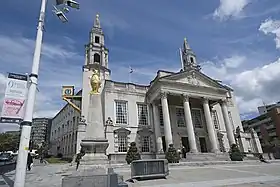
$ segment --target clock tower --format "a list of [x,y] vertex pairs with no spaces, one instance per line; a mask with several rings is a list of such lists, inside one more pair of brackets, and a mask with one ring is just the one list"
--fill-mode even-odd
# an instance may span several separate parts
[[94,24],[89,34],[89,42],[85,47],[85,62],[83,66],[83,76],[82,99],[82,105],[81,116],[85,118],[86,121],[88,114],[89,103],[89,99],[90,93],[92,90],[91,83],[90,85],[92,75],[97,73],[100,80],[100,86],[99,90],[101,94],[102,93],[105,81],[106,80],[110,80],[110,74],[111,72],[108,67],[108,50],[105,46],[105,43],[104,34],[100,23],[99,16],[97,13],[94,23]]
[[85,62],[84,69],[92,70],[94,68],[98,68],[100,71],[100,73],[101,79],[107,80],[105,79],[110,79],[110,71],[108,68],[108,53],[109,51],[105,46],[104,34],[100,23],[99,16],[97,13],[94,24],[90,32],[89,38],[89,42],[85,47]]

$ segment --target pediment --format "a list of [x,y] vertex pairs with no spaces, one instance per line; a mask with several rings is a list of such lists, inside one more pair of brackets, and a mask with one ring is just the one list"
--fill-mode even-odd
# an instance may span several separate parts
[[184,71],[171,75],[164,77],[163,76],[161,80],[163,81],[165,80],[170,82],[171,81],[177,83],[181,83],[190,85],[195,86],[206,87],[213,88],[217,88],[224,89],[226,90],[225,86],[224,86],[218,82],[216,80],[212,79],[201,72],[194,70],[191,71]]
[[115,134],[123,134],[128,135],[132,132],[131,131],[125,128],[121,127],[122,128],[119,128],[115,130],[114,131]]
[[144,135],[149,136],[154,133],[153,132],[150,128],[144,127],[140,127],[138,131],[137,132],[138,134],[143,136]]

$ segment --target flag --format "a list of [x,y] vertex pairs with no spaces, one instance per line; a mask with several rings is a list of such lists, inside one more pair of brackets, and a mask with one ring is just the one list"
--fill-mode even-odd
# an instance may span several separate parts
[[130,69],[129,73],[133,73],[134,70],[130,67]]

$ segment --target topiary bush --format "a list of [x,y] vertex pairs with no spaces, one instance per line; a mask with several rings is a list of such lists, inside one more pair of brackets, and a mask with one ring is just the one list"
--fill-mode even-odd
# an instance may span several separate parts
[[237,145],[236,144],[232,144],[231,147],[230,151],[229,152],[231,161],[243,161],[243,155],[240,151]]
[[137,160],[141,160],[141,157],[139,152],[136,146],[136,143],[134,142],[133,141],[130,145],[129,150],[127,152],[126,156],[126,160],[127,164],[130,164],[132,161]]
[[168,149],[166,153],[165,152],[165,157],[168,161],[168,163],[179,163],[180,157],[179,153],[177,151],[174,147],[173,144],[170,144]]

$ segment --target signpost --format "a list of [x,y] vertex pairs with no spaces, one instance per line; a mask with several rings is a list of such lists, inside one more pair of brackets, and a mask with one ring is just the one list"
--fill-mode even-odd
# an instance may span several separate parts
[[9,73],[6,85],[5,97],[3,103],[2,111],[0,119],[0,123],[18,123],[18,124],[23,120],[25,104],[27,94],[28,86],[28,76],[26,75],[11,73]]

